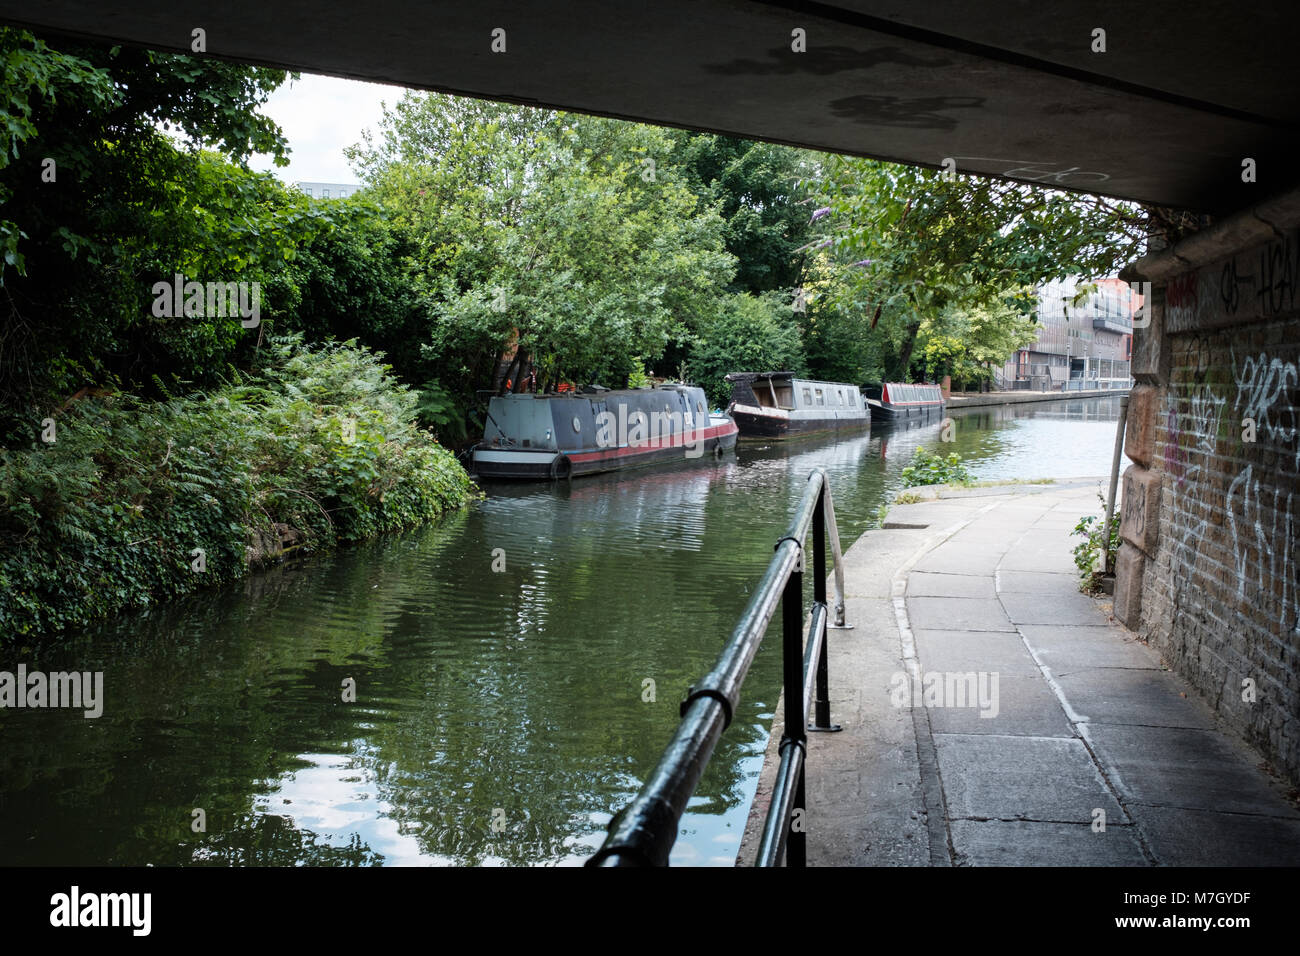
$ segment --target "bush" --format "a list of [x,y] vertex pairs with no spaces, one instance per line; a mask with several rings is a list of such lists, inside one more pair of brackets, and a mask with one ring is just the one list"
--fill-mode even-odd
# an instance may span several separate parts
[[923,448],[917,448],[910,464],[903,469],[902,476],[905,487],[910,487],[935,484],[958,484],[970,482],[973,476],[962,463],[959,455],[954,452],[946,458],[938,455],[932,455]]
[[[239,577],[275,553],[286,539],[301,550],[314,550],[421,523],[472,498],[477,490],[450,453],[413,423],[417,396],[393,380],[380,356],[350,343],[309,350],[288,342],[273,349],[270,363],[261,373],[214,392],[148,403],[126,395],[81,400],[57,419],[56,443],[0,453],[0,634],[39,635],[80,626],[105,615]],[[196,574],[199,549],[205,569]]]
[[782,304],[776,296],[757,297],[745,293],[728,296],[723,302],[718,316],[702,324],[690,354],[689,364],[694,380],[703,387],[712,405],[724,408],[730,399],[731,387],[724,379],[729,372],[783,370],[802,373],[805,365],[798,327],[788,303]]

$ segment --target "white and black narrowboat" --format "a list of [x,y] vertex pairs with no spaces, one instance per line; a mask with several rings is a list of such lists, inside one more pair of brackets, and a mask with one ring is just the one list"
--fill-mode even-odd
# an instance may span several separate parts
[[777,439],[844,430],[861,430],[870,426],[870,415],[859,389],[850,384],[801,379],[788,372],[741,372],[728,374],[725,379],[732,384],[732,397],[726,412],[735,420],[741,437]]
[[941,385],[929,383],[886,383],[878,386],[868,386],[863,389],[873,421],[887,422],[892,421],[921,420],[943,415],[945,403]]
[[711,415],[704,391],[698,387],[674,384],[650,388],[611,390],[589,385],[580,391],[554,394],[511,394],[490,398],[484,438],[473,449],[471,458],[474,474],[486,478],[519,479],[564,478],[675,460],[712,460],[736,444],[737,426],[727,415]]

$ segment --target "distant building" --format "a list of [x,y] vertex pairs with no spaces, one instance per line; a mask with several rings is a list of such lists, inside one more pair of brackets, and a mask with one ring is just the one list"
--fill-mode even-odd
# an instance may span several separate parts
[[[1001,381],[1002,387],[1040,391],[1087,389],[1129,388],[1132,383],[1130,372],[1133,317],[1144,302],[1128,284],[1117,278],[1091,280],[1055,280],[1039,287],[1037,308],[1038,340],[1030,346],[1015,353],[1002,369]],[[1081,285],[1086,285],[1093,280],[1098,288],[1077,304],[1072,304]]]
[[314,198],[342,198],[351,195],[362,188],[360,184],[353,184],[299,181],[294,185],[303,192],[308,196]]

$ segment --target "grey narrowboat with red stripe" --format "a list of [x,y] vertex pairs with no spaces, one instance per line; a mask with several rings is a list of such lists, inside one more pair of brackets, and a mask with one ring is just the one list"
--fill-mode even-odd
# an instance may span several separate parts
[[711,414],[704,391],[694,386],[671,384],[648,388],[612,390],[590,385],[580,391],[555,394],[511,394],[490,399],[484,437],[471,452],[472,469],[478,477],[509,479],[557,479],[617,470],[658,462],[714,460],[736,444],[737,427],[729,416]]
[[890,421],[921,420],[942,415],[945,407],[945,402],[941,386],[933,383],[885,383],[881,385],[868,386],[863,389],[873,421]]
[[870,427],[870,416],[858,387],[844,383],[799,379],[791,371],[777,372],[741,372],[728,374],[725,379],[732,384],[732,396],[727,412],[735,421],[742,438],[780,439],[846,430],[858,431]]

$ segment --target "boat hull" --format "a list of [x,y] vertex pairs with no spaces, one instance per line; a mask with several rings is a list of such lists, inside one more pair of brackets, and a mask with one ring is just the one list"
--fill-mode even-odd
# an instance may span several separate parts
[[893,422],[913,420],[926,420],[943,416],[945,408],[944,403],[934,403],[906,405],[879,404],[873,401],[868,401],[872,421],[881,422]]
[[740,438],[776,440],[840,432],[859,432],[870,427],[870,417],[864,413],[853,417],[803,417],[797,414],[781,414],[779,410],[733,406],[728,410],[737,425]]
[[738,433],[736,424],[728,418],[712,418],[709,426],[699,430],[699,434],[686,434],[610,447],[587,447],[567,450],[518,448],[497,446],[476,448],[471,456],[473,471],[477,477],[488,479],[521,480],[555,480],[671,462],[699,460],[712,461],[735,446]]

